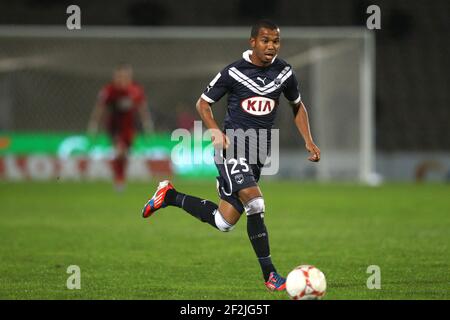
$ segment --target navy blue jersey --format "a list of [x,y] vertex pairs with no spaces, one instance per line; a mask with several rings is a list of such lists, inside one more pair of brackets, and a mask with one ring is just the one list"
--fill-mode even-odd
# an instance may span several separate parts
[[[292,103],[298,104],[301,100],[298,83],[291,66],[284,61],[275,57],[270,65],[265,67],[255,66],[250,59],[251,51],[249,50],[243,53],[243,58],[227,66],[211,81],[201,97],[211,104],[221,99],[224,95],[228,93],[228,106],[223,128],[230,140],[230,146],[226,149],[215,153],[215,163],[219,173],[217,180],[220,197],[231,204],[241,214],[245,210],[238,196],[239,190],[257,185],[261,174],[261,170],[271,152],[271,131],[275,120],[281,93]],[[265,133],[266,139],[260,139]]]
[[257,66],[251,63],[250,56],[253,51],[249,50],[243,53],[243,58],[227,66],[212,80],[203,93],[201,97],[211,104],[221,99],[224,95],[228,93],[228,105],[224,125],[224,129],[271,129],[274,123],[281,93],[283,93],[287,100],[296,104],[300,102],[301,98],[298,87],[298,82],[291,66],[284,61],[275,57],[271,65],[264,67]]

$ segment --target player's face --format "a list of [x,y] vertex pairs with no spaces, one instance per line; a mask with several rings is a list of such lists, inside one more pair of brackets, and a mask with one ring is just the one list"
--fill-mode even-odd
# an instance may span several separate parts
[[116,87],[121,88],[126,88],[132,81],[132,71],[129,69],[119,69],[114,72],[113,78],[113,82]]
[[255,60],[254,63],[258,65],[263,66],[271,64],[273,59],[278,53],[280,46],[280,33],[278,28],[273,30],[261,27],[256,38],[250,38],[250,44],[253,50],[253,54],[252,55]]

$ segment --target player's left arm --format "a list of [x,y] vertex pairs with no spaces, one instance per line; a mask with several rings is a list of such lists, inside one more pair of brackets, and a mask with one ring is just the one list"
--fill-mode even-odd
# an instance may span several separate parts
[[320,159],[320,150],[314,142],[311,134],[308,113],[302,101],[298,103],[293,105],[294,121],[297,127],[305,142],[305,146],[308,152],[312,155],[307,159],[313,162],[318,162]]
[[308,152],[312,155],[307,159],[313,162],[318,162],[320,159],[320,150],[314,142],[311,134],[309,122],[308,113],[301,99],[298,82],[295,74],[291,68],[292,73],[286,81],[286,85],[284,90],[284,94],[287,99],[290,103],[293,108],[294,116],[294,121],[297,127],[305,142],[305,146]]

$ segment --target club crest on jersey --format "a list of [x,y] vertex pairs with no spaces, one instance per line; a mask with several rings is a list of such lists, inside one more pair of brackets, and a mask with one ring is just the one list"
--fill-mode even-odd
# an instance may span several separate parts
[[244,111],[253,115],[259,116],[266,115],[271,113],[275,107],[275,102],[274,100],[269,98],[256,96],[257,97],[251,97],[241,101],[241,106]]
[[235,176],[235,180],[237,184],[242,184],[244,181],[244,176],[242,174],[238,174]]

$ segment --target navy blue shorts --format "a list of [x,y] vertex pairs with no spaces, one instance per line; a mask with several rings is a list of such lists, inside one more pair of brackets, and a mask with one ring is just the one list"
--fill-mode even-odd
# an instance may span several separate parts
[[244,207],[238,196],[238,192],[243,189],[256,186],[261,174],[262,165],[254,164],[248,164],[248,160],[242,157],[237,159],[224,159],[219,163],[215,163],[220,175],[216,177],[217,181],[217,187],[220,198],[228,202],[241,214],[244,212]]

